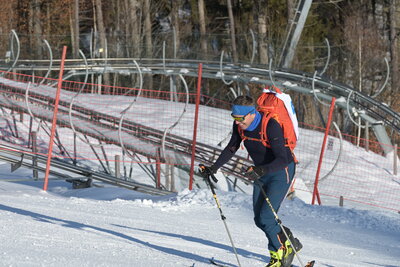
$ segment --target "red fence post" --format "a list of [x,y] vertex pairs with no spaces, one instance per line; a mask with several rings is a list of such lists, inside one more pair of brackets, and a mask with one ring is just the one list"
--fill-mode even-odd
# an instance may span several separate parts
[[314,184],[314,188],[312,200],[312,204],[313,206],[315,202],[315,198],[317,197],[319,205],[321,205],[321,201],[320,196],[318,190],[318,184],[320,172],[322,164],[323,157],[327,139],[328,136],[331,123],[336,98],[332,97],[328,120],[323,141],[323,143],[321,149],[319,161]]
[[60,93],[62,84],[62,80],[64,69],[64,65],[66,56],[67,46],[64,46],[63,49],[59,75],[57,89],[55,99],[54,109],[52,123],[51,134],[49,142],[48,155],[46,167],[44,183],[43,190],[47,192],[48,182],[48,175],[49,177],[51,159],[55,133],[56,128],[57,118],[58,109]]
[[200,97],[201,90],[202,72],[202,65],[203,64],[199,63],[198,70],[198,80],[197,84],[196,103],[195,111],[194,126],[193,132],[192,149],[191,163],[190,170],[189,190],[192,190],[193,182],[194,169],[194,165],[196,149],[197,132],[198,118],[199,113]]

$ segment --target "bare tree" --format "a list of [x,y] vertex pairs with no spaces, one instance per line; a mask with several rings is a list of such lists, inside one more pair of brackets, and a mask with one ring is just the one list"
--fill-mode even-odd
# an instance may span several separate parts
[[229,17],[230,25],[230,33],[231,37],[232,49],[233,58],[234,62],[237,62],[238,60],[236,41],[235,26],[234,18],[233,13],[232,4],[231,0],[227,0],[227,5]]
[[79,57],[79,0],[73,0],[72,4],[71,25],[71,30],[72,48],[72,52],[74,57],[77,58]]
[[141,24],[141,13],[140,2],[137,0],[126,0],[127,11],[126,26],[126,33],[131,36],[131,43],[133,47],[133,56],[135,57],[139,57],[140,55],[140,42],[141,38],[140,34]]
[[180,42],[181,32],[180,27],[179,10],[181,7],[181,0],[173,0],[175,1],[171,1],[172,6],[171,15],[171,20],[175,33],[176,38],[175,41],[176,41],[175,46],[177,47],[173,48],[178,50],[180,46]]
[[39,0],[35,0],[31,2],[31,12],[30,12],[32,19],[32,31],[33,35],[34,51],[36,57],[38,58],[42,58],[42,37],[43,31],[42,33],[41,12],[41,1]]
[[151,17],[151,13],[150,4],[151,6],[150,0],[144,0],[144,13],[145,17],[144,24],[144,31],[146,47],[146,56],[151,56],[152,54],[153,47],[152,46],[152,30]]
[[207,53],[207,40],[205,34],[206,36],[206,21],[205,14],[206,10],[205,7],[204,0],[200,0],[198,1],[199,19],[200,28],[201,40],[201,49],[204,55],[208,54]]
[[295,2],[297,1],[293,0],[288,0],[286,1],[287,5],[287,11],[288,17],[287,15],[288,21],[289,26],[290,24],[294,18],[295,12],[294,12],[296,7],[295,6]]
[[96,23],[100,40],[100,43],[101,47],[100,48],[103,53],[105,53],[106,45],[106,35],[104,22],[102,8],[102,1],[100,0],[95,0],[96,19]]
[[[100,54],[104,57],[106,57],[107,49],[107,45],[106,34],[103,16],[102,5],[102,1],[100,0],[95,0],[96,19],[96,23],[98,30],[100,41],[100,46],[99,50]],[[104,80],[103,84],[109,85],[110,83],[109,75],[108,73],[104,73],[103,78],[104,76]],[[110,92],[105,92],[106,94]]]
[[257,16],[258,38],[258,43],[259,43],[258,47],[259,59],[261,64],[267,64],[268,62],[268,52],[267,31],[267,0],[257,0],[255,7],[255,11]]
[[[144,30],[146,49],[146,56],[148,57],[152,57],[153,52],[152,35],[151,11],[151,1],[149,0],[144,0],[144,11],[143,9],[144,15]],[[147,77],[147,84],[148,88],[152,88],[153,86],[153,78],[151,75]]]
[[[394,92],[398,91],[399,85],[399,68],[398,47],[399,49],[398,42],[398,32],[396,27],[397,25],[396,17],[397,5],[398,0],[392,0],[390,4],[389,12],[390,28],[390,45],[391,67],[391,84],[392,92]],[[390,97],[394,96],[391,93],[389,97]],[[389,98],[389,103],[391,102]],[[399,101],[398,98],[397,101]]]

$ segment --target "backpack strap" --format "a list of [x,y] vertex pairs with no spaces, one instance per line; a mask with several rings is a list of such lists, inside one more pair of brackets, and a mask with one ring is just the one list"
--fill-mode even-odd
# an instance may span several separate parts
[[[244,131],[238,124],[238,130],[239,134],[241,137],[242,141],[248,140],[257,141],[261,142],[264,146],[269,147],[270,147],[269,141],[268,140],[267,131],[266,131],[268,123],[271,118],[274,118],[279,124],[278,116],[275,114],[273,114],[270,112],[266,113],[264,113],[261,123],[260,139],[248,137],[244,135]],[[289,145],[287,140],[285,140],[285,147],[288,147],[290,150],[295,163],[296,165],[298,162],[293,150]]]
[[259,132],[260,136],[260,139],[244,136],[244,131],[238,124],[238,130],[239,134],[241,137],[242,141],[248,140],[257,141],[261,142],[264,146],[269,147],[270,147],[267,135],[266,130],[267,125],[270,119],[276,117],[271,115],[273,114],[271,113],[264,113],[264,114],[261,121],[261,131]]
[[267,126],[269,122],[270,119],[273,118],[276,120],[278,119],[276,115],[274,115],[270,112],[266,113],[264,113],[264,115],[262,119],[261,126],[261,131],[260,133],[261,141],[265,147],[270,147],[269,140],[268,142],[267,130]]

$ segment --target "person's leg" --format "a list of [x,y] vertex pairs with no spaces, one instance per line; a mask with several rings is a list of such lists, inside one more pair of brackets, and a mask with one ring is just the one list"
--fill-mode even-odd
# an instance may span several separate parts
[[[254,182],[253,189],[253,207],[254,217],[254,221],[257,227],[259,227],[262,231],[264,227],[264,226],[261,221],[260,214],[264,204],[265,204],[265,200],[263,196],[259,186],[258,186],[257,182]],[[260,181],[261,183],[263,182],[261,181]]]
[[[290,163],[288,168],[265,176],[261,178],[263,184],[263,188],[267,195],[275,211],[278,212],[280,206],[285,197],[287,192],[289,188],[294,175],[294,163]],[[270,207],[262,194],[258,194],[261,195],[262,201],[258,202],[257,208],[259,208],[258,215],[258,219],[257,226],[261,228],[264,232],[269,240],[268,249],[271,251],[277,251],[282,245],[281,241],[278,234],[280,233],[281,229]]]

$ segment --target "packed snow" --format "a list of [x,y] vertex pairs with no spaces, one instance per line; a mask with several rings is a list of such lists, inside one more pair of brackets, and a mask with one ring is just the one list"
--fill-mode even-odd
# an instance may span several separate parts
[[[1,181],[0,186],[1,266],[209,266],[209,259],[213,257],[220,263],[229,266],[238,266],[228,236],[211,192],[206,189],[192,190],[184,190],[178,193],[161,197],[156,197],[103,184],[91,188],[81,189],[72,189],[69,183],[62,181],[51,181],[49,191],[41,191],[42,181],[23,181],[17,182]],[[382,266],[389,267],[400,266],[400,225],[399,214],[387,211],[350,209],[345,207],[321,206],[314,206],[307,204],[298,197],[293,200],[285,200],[279,213],[281,219],[303,243],[304,247],[299,254],[303,262],[314,259],[317,266]],[[266,239],[261,231],[253,223],[251,196],[245,193],[229,192],[217,190],[217,196],[238,253],[241,266],[264,266],[269,260]],[[2,164],[2,178],[7,175],[8,166]],[[300,266],[299,261],[294,259],[295,266]]]

